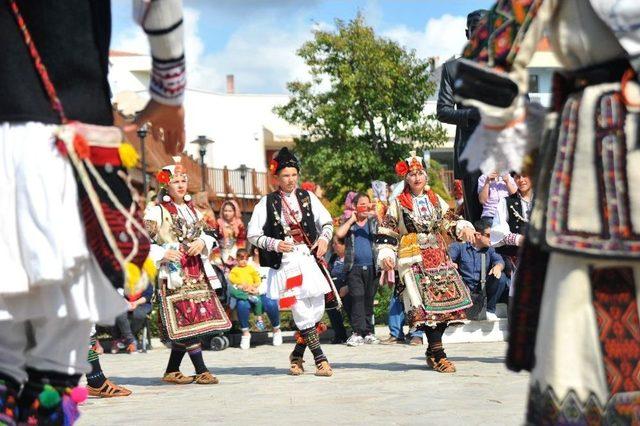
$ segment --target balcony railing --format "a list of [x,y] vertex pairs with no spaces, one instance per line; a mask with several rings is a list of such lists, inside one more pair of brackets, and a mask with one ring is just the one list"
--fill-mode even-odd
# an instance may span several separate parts
[[[208,168],[208,185],[218,197],[234,197],[256,199],[268,194],[273,188],[270,183],[271,179],[267,172],[258,172],[253,169],[247,169],[244,175],[240,170],[232,169],[225,168],[221,169],[217,168]],[[454,176],[452,170],[442,170],[440,174],[445,187],[451,193],[453,189]]]
[[258,172],[253,169],[247,169],[244,173],[239,170],[225,168],[221,169],[215,168],[208,168],[208,183],[210,187],[217,196],[228,197],[255,198],[259,198],[267,194],[272,190],[269,184],[270,178],[266,172]]

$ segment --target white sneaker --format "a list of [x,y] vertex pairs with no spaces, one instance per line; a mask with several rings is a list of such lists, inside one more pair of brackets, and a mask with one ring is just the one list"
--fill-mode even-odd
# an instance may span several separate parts
[[360,336],[354,333],[349,338],[346,343],[347,346],[353,346],[351,347],[359,346],[363,344],[364,344],[364,339]]
[[489,321],[499,321],[499,317],[494,313],[490,312],[486,312],[486,320]]
[[279,329],[278,331],[273,333],[273,338],[272,342],[273,346],[278,346],[282,345],[283,341],[282,333]]
[[250,347],[251,335],[247,336],[243,336],[245,335],[241,336],[240,348],[243,350],[248,350]]
[[372,334],[367,334],[369,335],[365,336],[363,340],[365,344],[379,344],[380,342],[380,341],[376,336]]

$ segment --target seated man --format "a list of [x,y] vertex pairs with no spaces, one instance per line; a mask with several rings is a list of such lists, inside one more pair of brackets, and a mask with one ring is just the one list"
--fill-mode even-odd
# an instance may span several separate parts
[[128,353],[133,353],[137,351],[137,346],[135,336],[143,329],[147,316],[152,310],[151,300],[153,295],[153,286],[150,281],[146,281],[146,285],[141,292],[137,289],[130,290],[126,285],[124,289],[124,296],[128,303],[129,307],[128,312],[122,314],[116,318],[115,325],[112,329],[111,333],[114,340],[111,347],[111,353],[117,353],[120,349],[124,349]]
[[[453,262],[458,266],[458,270],[463,280],[473,295],[481,294],[483,282],[486,289],[486,319],[491,320],[497,320],[496,311],[496,303],[508,301],[508,278],[502,272],[505,266],[504,261],[490,244],[490,235],[491,223],[481,219],[474,224],[476,234],[473,242],[454,242],[449,247],[449,254]],[[483,298],[473,297],[474,303],[484,303]]]
[[[338,291],[343,303],[344,312],[349,316],[350,299],[348,297],[347,273],[344,269],[345,257],[345,243],[344,239],[338,238],[334,235],[332,245],[333,252],[328,263],[330,274],[335,286]],[[346,343],[347,339],[347,333],[344,324],[344,318],[340,309],[327,310],[327,314],[330,320],[334,333],[333,344],[337,344]]]

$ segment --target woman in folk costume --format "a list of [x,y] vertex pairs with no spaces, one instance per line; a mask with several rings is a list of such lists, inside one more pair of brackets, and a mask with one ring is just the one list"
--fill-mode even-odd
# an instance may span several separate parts
[[[479,108],[482,120],[465,153],[471,168],[521,170],[526,152],[535,163],[535,199],[517,277],[507,365],[513,370],[531,370],[527,423],[534,424],[640,424],[640,328],[638,304],[640,289],[640,135],[639,131],[640,87],[638,80],[640,45],[640,2],[633,0],[539,0],[514,2],[498,1],[465,50],[465,56],[482,64],[471,64],[478,74],[490,73],[494,95],[484,99],[469,94],[467,102]],[[528,83],[526,67],[544,33],[548,34],[553,51],[565,69],[555,75],[552,108],[541,127],[543,114],[523,102]],[[513,95],[496,103],[500,95],[512,91]],[[470,77],[477,83],[483,81],[471,73]]]
[[221,259],[224,265],[229,268],[235,265],[236,254],[237,250],[246,246],[246,229],[242,220],[242,216],[240,208],[238,204],[235,200],[225,200],[221,207],[220,216],[217,221],[218,232],[220,236],[220,243]]
[[[216,331],[229,329],[231,324],[216,295],[212,282],[220,285],[207,258],[215,243],[215,239],[204,232],[205,225],[202,214],[196,210],[187,191],[188,176],[181,163],[164,167],[157,175],[158,182],[164,187],[160,202],[156,205],[148,208],[145,213],[145,224],[152,239],[150,258],[155,261],[158,268],[159,296],[163,338],[173,345],[163,380],[170,383],[181,384],[195,383],[200,384],[216,384],[219,380],[210,373],[205,364],[202,353],[200,338]],[[185,376],[180,371],[180,363],[187,351],[195,369],[196,376]]]
[[[442,343],[442,336],[449,323],[465,319],[464,309],[472,305],[468,290],[447,254],[447,240],[455,229],[458,219],[449,210],[448,204],[427,185],[428,176],[423,158],[411,153],[410,157],[395,164],[397,174],[404,178],[405,190],[391,201],[379,227],[375,242],[379,245],[378,265],[387,271],[397,268],[400,280],[398,292],[403,299],[409,325],[423,330],[428,340],[426,359],[428,366],[438,372],[451,373],[456,371],[454,364],[447,358]],[[464,229],[464,238],[470,238],[470,229]]]
[[[88,372],[87,347],[93,323],[112,324],[115,317],[126,310],[126,303],[111,285],[123,285],[106,276],[102,267],[110,260],[93,250],[94,244],[104,236],[102,232],[86,233],[91,224],[85,218],[99,210],[86,205],[86,181],[79,183],[78,165],[98,172],[107,183],[102,189],[121,201],[132,196],[123,178],[124,168],[136,165],[130,154],[119,157],[115,146],[123,147],[121,130],[113,128],[113,116],[107,79],[110,29],[110,2],[16,2],[12,0],[0,3],[0,44],[4,47],[0,70],[0,161],[2,220],[0,231],[0,256],[3,260],[3,278],[0,288],[0,423],[12,425],[16,423],[58,425],[74,423],[78,415],[76,404],[84,392],[76,386],[82,373]],[[151,3],[135,0],[139,21],[145,30],[155,33],[150,41],[154,77],[150,85],[151,99],[141,114],[141,122],[151,121],[156,133],[164,129],[166,150],[171,153],[184,147],[183,96],[185,79],[182,31],[182,9],[180,0],[159,0]],[[149,243],[137,231],[124,233],[113,246],[137,242],[140,255],[143,259]],[[90,143],[98,139],[109,143],[96,149]],[[112,181],[118,181],[120,188],[114,189]]]
[[259,248],[260,265],[271,268],[267,277],[268,297],[272,299],[280,299],[280,307],[290,307],[300,336],[290,357],[290,374],[295,375],[304,374],[303,358],[306,347],[310,349],[314,358],[317,376],[332,376],[332,370],[320,346],[317,326],[323,316],[325,308],[325,294],[331,291],[328,281],[318,265],[316,258],[321,259],[326,252],[333,233],[332,217],[314,194],[297,188],[298,174],[300,166],[296,158],[284,147],[270,163],[269,170],[276,176],[278,189],[262,198],[256,206],[248,226],[248,241]]

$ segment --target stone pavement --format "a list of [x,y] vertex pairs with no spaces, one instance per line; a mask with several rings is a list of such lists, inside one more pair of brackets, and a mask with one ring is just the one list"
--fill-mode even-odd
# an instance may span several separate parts
[[[528,375],[508,372],[504,365],[505,342],[447,344],[448,357],[457,363],[458,373],[443,374],[427,370],[424,359],[424,348],[401,345],[392,346],[380,345],[351,348],[343,345],[322,344],[335,370],[332,378],[315,378],[310,352],[306,354],[307,374],[299,377],[287,376],[288,355],[294,345],[286,343],[278,348],[263,344],[247,351],[231,348],[218,352],[205,351],[205,359],[210,369],[222,380],[217,386],[163,384],[160,379],[169,355],[167,348],[155,349],[145,354],[102,355],[101,361],[106,374],[117,383],[128,386],[134,393],[128,398],[89,399],[81,410],[83,415],[78,425],[199,425],[220,423],[242,425],[334,424],[401,425],[435,424],[442,425],[515,425],[523,423]],[[182,372],[192,375],[193,369],[189,359],[185,356]]]

